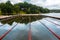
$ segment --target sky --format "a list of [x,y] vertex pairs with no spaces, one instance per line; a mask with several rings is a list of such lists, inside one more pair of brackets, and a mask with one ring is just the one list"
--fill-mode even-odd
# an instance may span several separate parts
[[[60,0],[10,0],[12,4],[16,4],[15,3],[27,1],[27,2],[35,5],[45,7],[43,8],[54,9],[60,9]],[[0,0],[0,4],[2,2],[6,2],[8,0]]]

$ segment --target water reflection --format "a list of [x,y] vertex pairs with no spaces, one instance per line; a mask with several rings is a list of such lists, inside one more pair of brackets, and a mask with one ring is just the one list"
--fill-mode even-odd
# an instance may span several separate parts
[[[7,19],[0,20],[3,24],[9,23],[7,24],[12,24],[13,22],[22,23],[29,24],[27,23],[31,22],[42,19],[43,18],[45,17],[42,16],[19,16],[15,17]],[[29,20],[30,20],[30,21],[29,22]]]
[[[9,25],[9,24],[4,24],[4,25],[1,22],[0,25],[3,25],[3,26],[0,27],[0,36],[2,36],[6,32],[15,25],[17,26],[1,40],[28,40],[29,25],[30,25],[30,23],[26,24],[25,23],[19,23],[17,24],[17,22],[13,22],[12,25]],[[31,35],[32,36],[32,40],[47,40],[48,39],[48,40],[58,40],[58,38],[53,35],[45,26],[42,25],[39,21],[42,21],[45,24],[50,27],[49,28],[51,28],[54,32],[60,31],[60,30],[59,30],[56,28],[57,26],[55,27],[55,25],[53,23],[49,23],[49,22],[45,21],[45,18],[42,19],[40,20],[34,21],[34,22],[31,22],[31,32],[33,33]],[[58,34],[59,35],[60,33]],[[56,21],[54,20],[54,21]],[[51,19],[50,19],[51,20]],[[17,24],[17,25],[16,24]]]

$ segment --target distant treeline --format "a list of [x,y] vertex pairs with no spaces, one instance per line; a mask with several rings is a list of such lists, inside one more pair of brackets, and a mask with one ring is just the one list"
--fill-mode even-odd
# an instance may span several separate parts
[[49,11],[52,13],[60,13],[60,9],[53,9]]
[[0,14],[6,15],[10,15],[14,13],[16,14],[20,14],[18,13],[22,14],[20,12],[22,11],[26,13],[26,14],[30,14],[43,13],[48,13],[49,11],[49,9],[38,6],[27,3],[28,2],[14,4],[14,5],[10,3],[12,2],[8,1],[5,3],[0,3]]

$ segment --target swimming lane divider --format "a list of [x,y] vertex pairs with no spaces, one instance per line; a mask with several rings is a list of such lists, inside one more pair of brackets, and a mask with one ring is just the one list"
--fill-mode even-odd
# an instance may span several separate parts
[[58,38],[58,40],[60,40],[60,36],[59,36],[49,28],[47,27],[49,26],[46,26],[43,22],[39,21],[43,26],[47,28],[54,36]]
[[16,27],[18,23],[15,25],[5,33],[1,36],[0,35],[0,40],[2,40],[8,33],[12,31],[12,29],[14,29]]

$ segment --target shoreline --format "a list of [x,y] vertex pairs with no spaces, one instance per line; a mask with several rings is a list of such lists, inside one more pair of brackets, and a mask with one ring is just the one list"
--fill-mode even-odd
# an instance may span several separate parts
[[22,16],[41,16],[39,15],[47,17],[57,18],[60,19],[60,13],[58,14],[56,13],[55,15],[51,14],[24,14],[12,15],[0,15],[0,19],[8,18],[11,17]]
[[0,18],[1,19],[9,17],[12,17],[10,16],[5,16],[1,15]]
[[9,17],[18,16],[37,16],[41,14],[20,14],[18,15],[0,15],[0,19],[9,18]]

